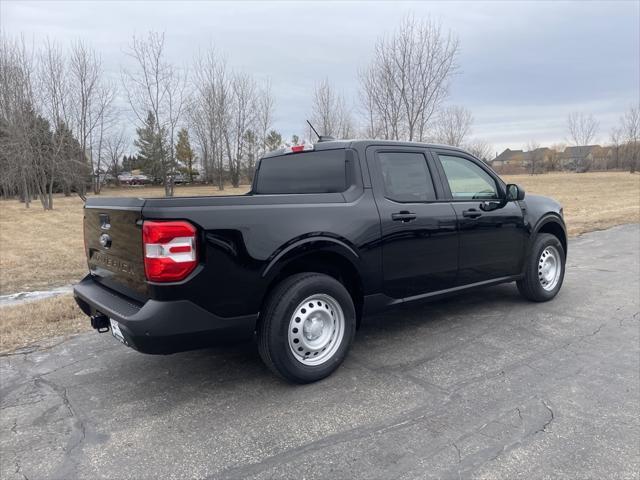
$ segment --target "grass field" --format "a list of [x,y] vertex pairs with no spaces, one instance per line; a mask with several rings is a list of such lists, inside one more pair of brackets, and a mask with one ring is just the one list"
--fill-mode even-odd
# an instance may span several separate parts
[[[36,200],[28,210],[18,201],[0,201],[0,294],[48,289],[54,286],[60,286],[69,284],[80,279],[86,270],[82,232],[82,214],[83,201],[75,195],[70,197],[58,196],[54,197],[54,210],[45,212]],[[245,193],[249,187],[234,188],[228,187],[221,192],[210,186],[199,186],[195,187],[176,187],[176,196],[228,195]],[[163,187],[131,187],[119,189],[105,189],[100,196],[132,196],[155,197],[164,196]]]
[[507,182],[522,185],[527,193],[549,196],[556,199],[563,205],[569,236],[575,236],[586,232],[605,229],[620,224],[640,222],[640,175],[626,172],[595,172],[582,174],[562,173],[535,175],[512,175],[503,177]]
[[[82,202],[77,196],[67,197],[59,196],[54,199],[54,211],[44,212],[36,201],[29,210],[17,201],[0,201],[0,294],[47,289],[78,281],[86,272],[82,234]],[[523,186],[527,193],[551,196],[563,204],[569,234],[573,236],[589,231],[601,229],[624,223],[640,222],[640,175],[623,172],[598,172],[582,174],[559,173],[555,174],[504,176],[505,181]],[[70,333],[89,327],[69,295],[12,307],[0,307],[0,331],[2,350],[9,350],[47,336]],[[228,188],[221,192],[210,186],[178,187],[175,192],[177,196],[233,194],[244,193],[248,187]],[[144,197],[163,196],[163,189],[159,187],[139,187],[104,191],[102,196],[137,196]],[[29,320],[29,329],[20,328],[25,318]]]
[[31,345],[54,336],[67,336],[91,329],[86,316],[80,311],[70,294],[57,297],[45,299],[12,306],[0,307],[0,354],[6,353],[27,345]]
[[[44,212],[35,201],[29,210],[17,201],[0,201],[0,294],[46,289],[71,283],[78,280],[86,271],[82,234],[82,202],[77,196],[67,197],[62,196],[54,198],[54,211]],[[570,235],[575,235],[588,231],[606,228],[614,225],[640,221],[640,175],[620,172],[604,173],[558,174],[506,176],[504,180],[522,185],[528,193],[547,195],[557,199],[564,205],[565,217]],[[248,187],[230,188],[221,191],[209,186],[179,187],[175,191],[177,196],[202,195],[237,194],[246,192]],[[106,189],[102,196],[137,196],[150,197],[163,195],[162,187],[141,188]]]

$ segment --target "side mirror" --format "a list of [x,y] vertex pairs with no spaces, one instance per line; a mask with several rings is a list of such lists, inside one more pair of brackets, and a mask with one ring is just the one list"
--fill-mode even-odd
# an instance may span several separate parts
[[525,199],[525,192],[523,188],[515,184],[508,184],[506,187],[506,201],[519,201]]

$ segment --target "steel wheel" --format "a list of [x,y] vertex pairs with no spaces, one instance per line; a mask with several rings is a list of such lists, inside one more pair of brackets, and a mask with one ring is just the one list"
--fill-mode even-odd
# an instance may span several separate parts
[[289,322],[288,335],[288,343],[294,358],[305,365],[321,365],[330,359],[340,347],[345,330],[345,319],[343,310],[339,303],[331,296],[324,294],[315,294],[302,301],[295,310]]
[[560,254],[554,246],[547,246],[543,251],[538,262],[538,279],[543,289],[547,291],[552,291],[558,283],[561,276],[562,267]]

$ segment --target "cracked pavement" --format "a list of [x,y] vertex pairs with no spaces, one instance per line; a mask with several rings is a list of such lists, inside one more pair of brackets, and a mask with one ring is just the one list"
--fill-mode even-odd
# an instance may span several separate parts
[[639,478],[640,466],[640,225],[628,225],[585,235],[570,241],[568,268],[563,289],[554,301],[537,305],[521,299],[514,285],[500,286],[432,303],[367,318],[344,365],[332,377],[310,386],[290,386],[271,375],[261,363],[253,344],[230,346],[166,356],[147,356],[124,347],[108,334],[86,333],[35,351],[26,350],[0,358],[0,475],[1,479],[292,478],[449,478],[454,479]]

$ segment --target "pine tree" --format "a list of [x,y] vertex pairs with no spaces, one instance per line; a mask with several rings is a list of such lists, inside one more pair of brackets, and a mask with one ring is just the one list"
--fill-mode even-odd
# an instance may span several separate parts
[[87,165],[83,163],[79,165],[77,160],[81,152],[81,147],[80,143],[75,137],[70,129],[64,122],[59,122],[53,135],[53,142],[57,150],[57,169],[60,173],[59,179],[65,196],[70,196],[72,187],[76,186],[85,181],[90,172]]
[[53,203],[52,190],[55,173],[55,165],[53,137],[49,121],[37,113],[33,112],[29,127],[29,142],[33,155],[32,159],[33,163],[33,174],[38,195],[44,209],[49,210],[53,209]]
[[134,144],[138,149],[136,167],[141,168],[146,174],[151,175],[153,179],[163,178],[167,168],[165,164],[166,151],[164,137],[162,130],[158,134],[155,118],[152,112],[150,111],[143,127],[135,129],[139,139],[134,140]]
[[178,131],[178,140],[176,144],[176,158],[178,162],[182,163],[191,183],[193,183],[194,171],[194,164],[196,157],[194,152],[191,147],[188,132],[184,127]]
[[281,147],[282,142],[282,138],[281,134],[274,130],[271,130],[267,136],[266,141],[265,139],[265,144],[267,151],[272,151],[277,149]]

